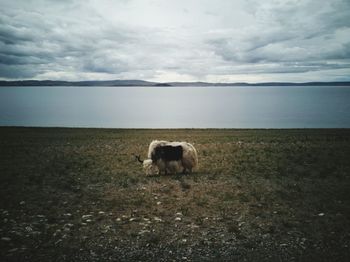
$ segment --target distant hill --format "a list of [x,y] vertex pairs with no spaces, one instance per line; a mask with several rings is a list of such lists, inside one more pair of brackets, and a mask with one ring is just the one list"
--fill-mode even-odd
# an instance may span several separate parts
[[350,86],[350,82],[307,82],[303,83],[283,82],[274,82],[252,83],[239,82],[235,83],[219,83],[197,82],[169,82],[168,84],[172,86]]
[[219,83],[197,82],[172,82],[164,83],[154,82],[139,80],[112,80],[102,81],[98,80],[94,81],[64,81],[42,80],[23,80],[19,81],[0,81],[0,86],[165,86],[163,87],[172,86],[236,86],[350,86],[350,82],[307,82],[303,83],[283,82],[276,82],[254,83]]
[[157,84],[157,83],[150,82],[141,80],[116,80],[98,81],[100,80],[92,81],[63,81],[43,80],[25,80],[21,81],[0,81],[0,86],[151,86]]

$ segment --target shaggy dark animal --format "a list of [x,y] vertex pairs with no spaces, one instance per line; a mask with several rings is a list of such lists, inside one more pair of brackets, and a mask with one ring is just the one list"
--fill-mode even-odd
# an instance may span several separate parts
[[164,161],[177,161],[182,159],[183,154],[183,150],[182,146],[174,146],[166,145],[164,146],[160,146],[156,147],[153,154],[152,155],[152,160],[154,163],[161,159]]

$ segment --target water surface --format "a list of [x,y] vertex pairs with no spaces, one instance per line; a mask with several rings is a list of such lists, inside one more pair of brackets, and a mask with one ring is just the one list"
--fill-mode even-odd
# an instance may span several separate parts
[[307,86],[277,87],[113,87],[0,87],[0,126],[17,126],[94,127],[129,128],[350,128],[350,87],[313,87]]

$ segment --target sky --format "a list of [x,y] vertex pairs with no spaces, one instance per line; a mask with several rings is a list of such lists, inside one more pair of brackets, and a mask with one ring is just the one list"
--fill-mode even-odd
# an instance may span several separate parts
[[289,0],[175,0],[87,0],[83,1],[73,0],[0,0],[0,80],[44,79],[77,81],[82,80],[138,79],[161,82],[182,81],[230,82],[267,82],[350,81],[350,0]]

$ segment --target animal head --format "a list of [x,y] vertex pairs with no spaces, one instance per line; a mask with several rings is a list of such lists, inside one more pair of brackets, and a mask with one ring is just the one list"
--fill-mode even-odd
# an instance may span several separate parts
[[159,171],[157,167],[153,162],[152,159],[145,159],[143,162],[143,168],[147,176],[148,175],[154,175],[159,173]]

